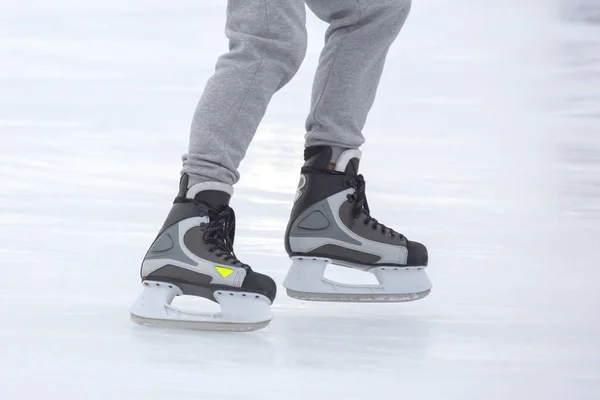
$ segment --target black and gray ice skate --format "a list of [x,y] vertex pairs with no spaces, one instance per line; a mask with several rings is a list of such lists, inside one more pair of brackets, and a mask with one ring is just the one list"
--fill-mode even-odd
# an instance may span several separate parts
[[[293,261],[284,283],[290,297],[305,300],[351,302],[400,302],[420,299],[428,295],[431,289],[431,283],[425,271],[428,261],[428,253],[426,247],[420,243],[408,240],[405,236],[380,223],[371,217],[365,193],[365,180],[358,172],[361,154],[359,150],[346,150],[336,159],[332,159],[332,148],[319,146],[306,148],[305,153],[305,163],[302,169],[298,190],[285,235],[286,250]],[[370,272],[377,278],[379,285],[353,285],[336,282],[323,277],[325,270],[329,263]]]
[[[216,182],[207,182],[194,185],[188,190],[188,176],[182,175],[179,193],[163,226],[144,258],[141,268],[143,291],[130,310],[133,321],[145,325],[168,326],[205,330],[248,331],[264,328],[272,318],[270,307],[276,295],[276,285],[271,278],[253,271],[251,267],[239,261],[234,253],[235,217],[233,209],[229,205],[232,188],[228,185]],[[171,304],[174,298],[183,295],[199,296],[217,302],[221,308],[221,312],[213,313],[184,311]]]

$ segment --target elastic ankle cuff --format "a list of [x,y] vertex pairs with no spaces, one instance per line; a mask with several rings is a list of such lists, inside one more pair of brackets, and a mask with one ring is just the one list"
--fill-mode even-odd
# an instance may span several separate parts
[[234,191],[233,186],[221,182],[215,181],[206,181],[191,185],[188,189],[186,196],[189,199],[194,199],[199,192],[206,191],[221,191],[226,193],[230,196],[232,196]]

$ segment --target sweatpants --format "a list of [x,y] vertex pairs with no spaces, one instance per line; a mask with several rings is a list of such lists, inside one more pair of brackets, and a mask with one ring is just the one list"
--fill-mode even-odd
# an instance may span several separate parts
[[311,104],[306,121],[305,147],[323,145],[347,149],[360,147],[365,141],[362,131],[374,101],[388,52],[403,26],[411,7],[411,0],[228,0],[225,32],[229,42],[229,51],[218,58],[214,75],[208,80],[193,117],[188,152],[183,155],[183,171],[190,176],[189,185],[214,180],[233,186],[240,178],[239,167],[274,94],[282,88],[294,77],[304,60],[307,48],[306,5],[320,19],[329,24],[312,88]]

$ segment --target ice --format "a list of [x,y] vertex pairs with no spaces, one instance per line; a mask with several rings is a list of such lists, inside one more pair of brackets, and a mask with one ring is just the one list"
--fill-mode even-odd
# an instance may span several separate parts
[[[596,0],[415,1],[404,31],[393,48],[367,128],[362,168],[374,217],[429,246],[431,257],[429,273],[434,285],[431,296],[419,302],[397,305],[349,305],[309,303],[287,299],[281,283],[290,264],[283,247],[283,234],[302,163],[303,126],[313,76],[325,26],[312,16],[309,55],[294,81],[277,94],[243,164],[233,203],[238,219],[237,253],[242,259],[277,279],[280,291],[274,307],[275,319],[267,329],[250,334],[223,334],[157,330],[135,326],[129,321],[128,308],[140,292],[139,264],[173,200],[193,110],[218,55],[228,47],[223,34],[224,1],[167,0],[80,2],[73,0],[1,1],[0,6],[0,325],[0,399],[7,399],[284,399],[506,399],[583,400],[600,398],[600,38],[600,6]],[[331,273],[347,281],[359,279],[358,275],[340,269]]]

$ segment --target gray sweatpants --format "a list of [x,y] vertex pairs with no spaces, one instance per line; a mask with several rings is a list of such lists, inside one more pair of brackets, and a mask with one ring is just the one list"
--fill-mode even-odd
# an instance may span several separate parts
[[238,168],[274,94],[291,80],[298,70],[306,54],[307,42],[305,3],[321,19],[329,24],[313,86],[311,105],[306,123],[306,146],[327,145],[344,148],[359,148],[364,142],[362,131],[374,100],[389,48],[397,37],[409,13],[412,0],[228,0],[226,34],[230,42],[229,51],[218,59],[214,75],[208,81],[193,118],[188,153],[183,155],[183,171],[190,175],[190,185],[206,181],[218,181],[232,185],[240,179]]

